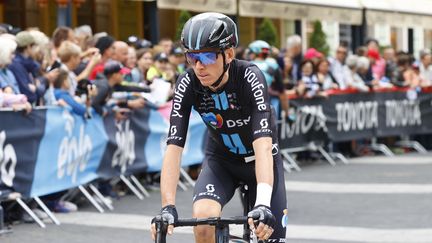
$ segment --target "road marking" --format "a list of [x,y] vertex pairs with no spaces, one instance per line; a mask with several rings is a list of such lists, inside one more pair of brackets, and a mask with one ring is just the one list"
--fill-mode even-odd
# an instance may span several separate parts
[[401,156],[393,157],[375,156],[377,157],[367,157],[350,159],[349,162],[351,164],[382,164],[386,165],[390,164],[401,165],[427,165],[432,164],[432,156],[418,157]]
[[289,239],[302,239],[317,240],[338,241],[342,241],[372,243],[432,243],[432,229],[375,229],[371,228],[349,227],[327,226],[294,225],[288,225],[287,234]]
[[[432,229],[428,228],[424,229],[380,229],[356,227],[327,226],[315,225],[288,225],[287,232],[287,239],[319,240],[332,241],[344,241],[370,243],[432,243]],[[118,228],[149,231],[152,216],[124,214],[114,214],[108,213],[104,214],[89,212],[75,212],[68,214],[55,214],[62,224],[74,224],[90,226]],[[192,227],[175,228],[175,233],[188,234],[192,234]],[[242,225],[230,227],[230,231],[235,235],[242,235]]]
[[432,184],[399,184],[395,183],[390,184],[382,183],[331,183],[319,182],[297,181],[285,181],[286,191],[306,192],[321,193],[339,193],[372,194],[432,194]]

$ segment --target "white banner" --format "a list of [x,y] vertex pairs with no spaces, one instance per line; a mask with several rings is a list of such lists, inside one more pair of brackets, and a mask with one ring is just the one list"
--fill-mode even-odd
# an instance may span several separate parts
[[312,21],[317,20],[321,20],[331,22],[338,22],[347,24],[360,25],[362,20],[362,9],[348,8],[329,6],[301,4],[297,3],[280,2],[264,1],[240,0],[239,9],[239,15],[247,17],[264,17],[280,19],[289,19],[293,20],[304,19]]
[[225,14],[236,15],[237,13],[237,0],[181,0],[157,0],[157,4],[158,8],[169,9],[188,10],[198,12],[220,12]]

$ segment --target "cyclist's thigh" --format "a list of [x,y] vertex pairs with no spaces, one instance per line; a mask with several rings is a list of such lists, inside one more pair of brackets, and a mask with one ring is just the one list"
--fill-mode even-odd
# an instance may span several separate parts
[[236,186],[234,181],[232,177],[223,166],[221,166],[220,160],[222,159],[217,156],[211,155],[206,155],[202,168],[195,185],[193,199],[194,203],[201,199],[208,199],[216,201],[223,207],[232,197],[235,191]]

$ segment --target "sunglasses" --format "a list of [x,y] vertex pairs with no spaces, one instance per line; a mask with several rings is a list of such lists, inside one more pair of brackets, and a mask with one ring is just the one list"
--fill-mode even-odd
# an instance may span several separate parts
[[192,65],[195,65],[198,61],[203,65],[208,65],[216,63],[217,57],[219,53],[220,52],[186,52],[185,54],[187,62]]

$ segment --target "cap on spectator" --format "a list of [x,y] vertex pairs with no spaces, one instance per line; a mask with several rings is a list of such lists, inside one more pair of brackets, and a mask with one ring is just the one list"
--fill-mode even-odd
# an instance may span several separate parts
[[156,54],[154,58],[155,61],[157,61],[164,62],[162,61],[168,62],[168,55],[167,57],[166,53],[162,52],[157,54]]
[[183,55],[184,53],[182,48],[180,47],[173,47],[170,52],[171,55]]
[[367,56],[376,60],[380,59],[380,55],[378,51],[374,49],[368,49]]
[[122,69],[122,67],[120,63],[116,61],[111,61],[113,60],[106,62],[104,66],[104,75],[107,76],[121,71]]
[[100,53],[102,54],[109,48],[113,45],[114,41],[115,41],[113,37],[109,36],[103,36],[98,39],[95,45],[95,47],[99,49]]
[[18,47],[24,47],[28,46],[32,44],[35,44],[35,40],[33,36],[31,35],[29,31],[20,31],[16,36],[16,40]]
[[322,53],[321,53],[314,48],[309,48],[304,55],[304,59],[305,59],[308,60],[306,59],[321,58],[323,56]]

